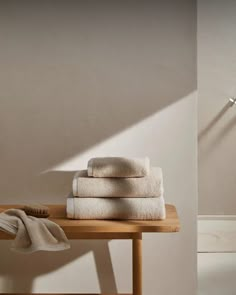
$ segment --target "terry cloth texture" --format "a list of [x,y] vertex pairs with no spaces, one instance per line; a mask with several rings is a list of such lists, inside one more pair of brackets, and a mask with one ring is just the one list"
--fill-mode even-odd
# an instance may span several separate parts
[[127,197],[143,198],[146,197],[160,197],[164,193],[163,184],[163,180],[162,169],[158,167],[153,167],[150,172],[150,174],[144,177],[136,178],[99,178],[89,177],[86,170],[81,170],[77,172],[74,177],[72,187],[73,195],[76,197],[120,197],[118,198]]
[[19,252],[26,253],[30,253],[42,250],[43,251],[59,251],[64,250],[70,248],[69,242],[63,230],[55,223],[47,219],[42,218],[38,218],[31,216],[27,216],[23,210],[17,209],[10,209],[0,213],[0,229],[15,236],[11,249]]
[[88,161],[88,176],[95,177],[143,177],[148,175],[150,171],[150,161],[148,157],[142,158],[137,158],[115,157],[101,157],[99,158],[93,158]]
[[115,219],[124,220],[128,219],[139,220],[150,220],[165,219],[166,215],[165,204],[163,196],[156,198],[77,198],[69,197],[67,200],[67,217],[71,219]]

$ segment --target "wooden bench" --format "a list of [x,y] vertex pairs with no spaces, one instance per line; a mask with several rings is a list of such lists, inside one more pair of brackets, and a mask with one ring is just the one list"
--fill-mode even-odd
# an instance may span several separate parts
[[[132,239],[133,283],[133,295],[142,295],[142,233],[146,232],[170,233],[178,232],[180,229],[180,225],[176,209],[173,205],[168,205],[167,203],[166,208],[167,216],[165,220],[155,220],[151,221],[135,220],[71,220],[66,218],[66,210],[65,205],[47,205],[50,209],[50,219],[60,225],[69,239]],[[0,231],[0,240],[14,239],[13,236]],[[20,208],[20,205],[1,205],[0,211],[12,208]]]

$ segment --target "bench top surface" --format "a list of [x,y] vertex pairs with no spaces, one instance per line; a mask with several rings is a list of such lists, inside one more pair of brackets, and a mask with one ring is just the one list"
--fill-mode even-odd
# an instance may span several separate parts
[[[175,206],[166,203],[166,211],[167,215],[165,220],[99,220],[72,220],[66,218],[66,205],[47,205],[50,209],[50,215],[49,219],[57,223],[64,231],[68,236],[73,235],[84,233],[131,233],[154,232],[178,232],[180,229],[180,224],[177,212]],[[12,208],[20,208],[23,206],[17,205],[0,205],[0,212],[7,209]],[[0,232],[0,239],[4,239],[7,238],[7,234],[1,231]]]

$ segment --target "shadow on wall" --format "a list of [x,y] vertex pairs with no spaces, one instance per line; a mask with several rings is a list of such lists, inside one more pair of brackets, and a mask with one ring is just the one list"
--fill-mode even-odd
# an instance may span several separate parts
[[[195,88],[195,28],[193,22],[192,2],[181,0],[182,4],[169,1],[146,1],[124,3],[116,1],[100,1],[97,5],[79,1],[68,5],[63,1],[58,1],[56,9],[54,3],[0,3],[1,68],[0,79],[1,83],[0,132],[1,136],[0,153],[1,161],[0,184],[1,202],[10,203],[18,201],[37,200],[44,198],[49,202],[64,202],[64,189],[69,177],[64,179],[60,176],[51,183],[52,175],[40,177],[40,173],[74,155],[82,152],[107,138],[155,113],[192,92]],[[42,196],[47,189],[48,193]]]
[[203,130],[201,130],[198,136],[198,139],[200,143],[204,138],[204,137],[208,135],[208,134],[211,130],[217,123],[225,114],[228,110],[231,106],[232,108],[232,103],[230,102],[228,102],[215,116],[207,125]]
[[[213,136],[210,142],[207,146],[202,149],[202,157],[206,157],[221,143],[228,134],[229,132],[233,130],[233,129],[236,124],[236,117],[232,117],[226,124],[226,125],[221,128],[220,131],[213,135]],[[233,104],[229,101],[215,116],[207,125],[204,129],[199,132],[198,136],[198,140],[199,144],[203,143],[204,142],[204,138],[208,138],[206,137],[209,136],[210,132],[213,131],[217,124],[224,116],[231,107],[234,107],[234,104]]]
[[[65,198],[71,190],[72,172],[54,172],[40,173],[75,155],[79,154],[123,130],[156,113],[196,90],[195,55],[195,1],[182,0],[177,2],[173,1],[101,1],[94,3],[83,1],[76,1],[69,4],[64,1],[50,2],[0,2],[0,9],[1,68],[0,77],[0,132],[1,136],[0,153],[1,161],[0,180],[0,203],[14,203],[39,201],[49,203],[65,203]],[[102,291],[117,292],[110,261],[107,241],[93,244],[92,248],[86,244],[78,249],[73,249],[65,254],[55,253],[52,257],[46,253],[36,254],[34,259],[15,255],[10,263],[5,256],[1,262],[0,274],[15,282],[14,292],[23,275],[24,281],[28,276],[28,286],[24,292],[31,291],[33,278],[56,269],[90,251],[94,252],[99,275],[103,263],[106,258],[111,285],[103,286],[104,277],[99,279]],[[23,274],[17,267],[14,271],[15,265],[28,265]],[[44,258],[49,263],[42,265],[39,261]],[[106,248],[102,253],[101,246]],[[51,258],[58,255],[58,259]],[[34,262],[37,268],[33,267]]]
[[[9,259],[9,255],[5,255],[1,256],[1,262],[0,275],[3,279],[3,285],[1,285],[1,289],[11,293],[18,292],[30,293],[33,291],[34,279],[45,274],[52,272],[61,267],[66,265],[88,253],[91,251],[93,254],[101,293],[117,293],[117,289],[113,269],[107,240],[102,240],[95,243],[92,241],[80,241],[79,246],[77,242],[72,242],[72,248],[68,251],[63,251],[63,255],[59,252],[40,252],[29,255],[22,255],[12,252],[11,255],[12,259]],[[0,249],[3,251],[8,251],[8,242]],[[75,274],[79,285],[82,275],[80,274]],[[68,277],[67,280],[71,280]]]

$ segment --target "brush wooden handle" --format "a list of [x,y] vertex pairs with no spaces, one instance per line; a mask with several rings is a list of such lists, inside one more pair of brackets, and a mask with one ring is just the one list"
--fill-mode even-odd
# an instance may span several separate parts
[[25,213],[28,215],[40,218],[45,218],[49,217],[49,208],[46,206],[37,204],[33,204],[31,205],[25,205],[24,208]]

